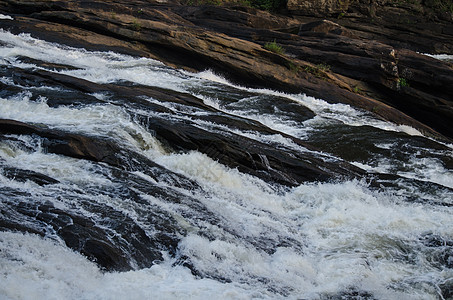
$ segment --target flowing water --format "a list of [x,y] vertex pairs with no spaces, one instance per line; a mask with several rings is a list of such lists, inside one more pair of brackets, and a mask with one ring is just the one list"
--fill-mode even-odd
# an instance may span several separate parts
[[[45,128],[99,138],[117,144],[128,153],[131,167],[123,171],[103,163],[49,153],[43,145],[44,138],[34,135],[0,135],[0,206],[3,222],[13,222],[27,228],[0,231],[0,299],[210,299],[217,297],[225,299],[447,299],[453,295],[453,146],[434,141],[412,128],[388,123],[343,104],[332,104],[300,94],[289,95],[273,91],[236,86],[209,71],[194,74],[170,68],[157,61],[112,53],[94,52],[53,44],[24,35],[15,35],[1,30],[0,65],[0,118],[16,120]],[[373,187],[367,179],[340,180],[320,183],[314,182],[292,187],[279,185],[222,165],[216,158],[197,151],[173,151],[159,141],[143,120],[159,119],[191,124],[218,134],[241,136],[296,153],[311,152],[324,160],[337,161],[344,160],[370,172],[400,175],[384,187]],[[143,96],[144,106],[103,92],[87,94],[48,84],[28,84],[15,79],[15,70],[45,70],[97,83],[139,87],[148,86],[189,93],[233,119],[239,117],[255,120],[274,130],[268,132],[248,130],[209,121],[209,110]],[[132,269],[121,272],[105,270],[82,254],[68,247],[57,228],[49,223],[42,213],[43,206],[56,216],[79,216],[107,235],[111,242],[127,254],[124,259]],[[8,175],[10,168],[32,171],[56,180],[48,185]],[[161,242],[156,249],[136,249],[142,238],[159,241],[162,234],[173,240],[167,248]],[[290,136],[300,138],[320,150],[309,150],[293,142]],[[134,158],[134,154],[153,163],[153,168]],[[150,264],[146,255],[155,255]]]

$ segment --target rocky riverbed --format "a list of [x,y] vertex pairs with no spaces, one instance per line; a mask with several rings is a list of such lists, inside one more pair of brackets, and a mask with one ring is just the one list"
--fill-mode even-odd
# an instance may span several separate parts
[[32,298],[38,294],[48,298],[110,299],[115,298],[205,298],[320,299],[450,298],[453,294],[453,242],[452,227],[453,191],[452,122],[453,73],[452,62],[431,54],[453,54],[451,18],[438,8],[415,1],[292,1],[277,14],[229,3],[223,6],[189,5],[176,2],[128,1],[32,1],[0,0],[0,275],[0,295],[13,299]]
[[[452,138],[453,119],[452,106],[453,85],[452,64],[418,53],[453,54],[453,24],[447,15],[437,14],[420,4],[417,11],[413,4],[395,3],[389,1],[373,2],[360,1],[339,7],[334,1],[316,4],[328,8],[324,10],[305,4],[313,1],[290,1],[285,16],[239,6],[188,6],[170,2],[134,1],[20,1],[0,1],[0,11],[14,18],[0,20],[1,28],[17,33],[27,32],[38,38],[93,50],[108,50],[154,58],[176,67],[200,71],[207,69],[226,76],[237,83],[249,86],[273,88],[281,91],[303,93],[329,101],[349,104],[369,111],[386,120],[412,126],[430,135]],[[280,52],[271,51],[265,44],[274,42],[282,48]]]

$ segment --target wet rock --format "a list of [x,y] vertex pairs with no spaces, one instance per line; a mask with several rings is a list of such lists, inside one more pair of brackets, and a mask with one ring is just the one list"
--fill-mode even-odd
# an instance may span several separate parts
[[107,226],[95,222],[82,215],[69,211],[64,211],[54,207],[50,202],[40,206],[38,201],[36,204],[30,203],[24,204],[17,210],[24,215],[30,217],[35,217],[37,221],[42,222],[51,227],[55,232],[59,236],[63,239],[68,247],[85,255],[90,259],[96,262],[101,268],[111,271],[125,271],[138,267],[142,268],[151,266],[154,262],[162,260],[159,249],[155,244],[131,219],[112,209],[105,206],[102,207],[102,212],[96,209],[95,205],[88,207],[91,212],[95,214],[102,214],[105,219],[104,221]]
[[[89,259],[97,263],[102,268],[109,271],[126,271],[131,269],[131,267],[128,263],[128,260],[121,251],[112,244],[104,241],[93,238],[94,233],[86,233],[87,229],[77,224],[72,224],[61,229],[59,233],[61,237],[65,242],[68,247],[83,254]],[[97,234],[102,234],[102,232],[99,228]],[[93,229],[89,230],[93,232]]]
[[[150,110],[161,112],[172,113],[169,109],[159,105],[143,99],[145,97],[155,99],[165,103],[169,102],[185,106],[188,110],[197,109],[202,110],[209,114],[196,116],[198,119],[224,125],[244,131],[258,131],[264,134],[281,134],[281,133],[271,129],[256,121],[235,116],[216,109],[204,103],[201,99],[186,93],[180,93],[162,88],[136,85],[98,84],[66,75],[42,70],[25,70],[16,68],[4,73],[7,75],[12,76],[15,83],[30,87],[38,87],[43,85],[65,89],[64,93],[58,92],[57,98],[51,94],[46,103],[51,106],[55,106],[67,104],[94,104],[104,101],[89,95],[95,93],[103,93],[109,95],[110,101],[116,99],[121,99],[118,105],[127,106],[132,106],[139,109]],[[315,115],[311,110],[285,98],[261,99],[261,108],[263,112],[273,113],[276,109],[286,111],[297,119],[298,122],[302,122],[314,117]],[[309,147],[306,143],[304,147]]]
[[451,280],[440,284],[439,285],[440,290],[443,298],[446,299],[451,299],[453,296],[453,283]]
[[[183,218],[198,230],[199,235],[212,238],[209,228],[205,228],[207,223],[217,227],[232,235],[238,235],[225,220],[217,217],[206,207],[194,198],[177,191],[180,187],[195,192],[201,193],[200,187],[194,182],[159,166],[136,153],[123,150],[121,154],[127,157],[129,163],[122,168],[110,167],[102,163],[102,168],[110,168],[109,175],[115,184],[105,189],[97,186],[94,190],[86,186],[84,191],[77,189],[75,193],[62,189],[58,196],[24,194],[17,190],[7,191],[0,189],[0,208],[2,212],[0,219],[0,229],[36,233],[43,236],[60,237],[70,248],[83,254],[98,264],[102,269],[110,271],[126,271],[131,269],[148,267],[162,259],[159,251],[165,251],[171,255],[176,255],[180,237],[185,235],[186,224],[183,229],[172,215],[152,204],[147,198],[142,198],[141,193],[160,199],[178,208]],[[126,205],[134,205],[136,215],[134,220],[106,201],[109,197],[117,199]],[[282,239],[275,240],[264,238],[250,241],[253,246],[270,253]],[[145,180],[137,174],[139,171],[154,180]],[[147,228],[147,232],[153,235],[145,234],[143,227]],[[63,210],[60,200],[66,203]],[[103,199],[97,203],[96,198]],[[57,208],[53,201],[59,203]]]
[[[165,146],[173,151],[184,151],[197,150],[226,165],[256,176],[264,180],[292,186],[308,181],[324,181],[341,178],[356,178],[366,175],[363,171],[342,161],[328,162],[320,155],[308,152],[303,155],[294,156],[291,150],[275,149],[272,145],[268,145],[234,134],[224,134],[206,131],[188,121],[182,122],[175,122],[158,118],[151,118],[137,114],[135,118],[150,129]],[[245,132],[250,131],[257,131],[263,134],[280,134],[290,139],[296,144],[311,150],[316,150],[312,146],[299,140],[272,130],[257,122],[238,117],[233,117],[207,106],[198,98],[188,95],[150,87],[118,86],[111,84],[100,85],[65,75],[57,74],[45,71],[25,71],[16,69],[14,74],[16,79],[20,78],[23,84],[34,86],[44,81],[47,85],[62,87],[88,93],[101,92],[108,92],[112,97],[122,99],[122,104],[127,106],[150,109],[149,103],[140,97],[146,95],[162,101],[174,102],[186,106],[205,110],[206,114],[202,114],[199,119],[235,128]],[[48,152],[96,161],[105,162],[112,166],[118,167],[123,169],[130,165],[130,160],[126,159],[132,154],[127,154],[112,142],[102,139],[83,136],[38,127],[31,125],[9,120],[2,120],[0,124],[0,132],[20,134],[35,134],[44,138],[43,145]],[[293,110],[290,105],[286,108],[283,101],[275,106]],[[309,112],[307,117],[312,117],[313,113]],[[142,162],[144,158],[136,158]],[[305,110],[301,114],[306,114]]]
[[407,48],[415,51],[435,53],[452,53],[453,48],[450,30],[453,20],[450,18],[445,18],[446,8],[435,7],[426,1],[374,1],[362,0],[352,2],[348,10],[338,22],[346,27],[354,29],[362,38],[373,39],[393,46],[399,48]]
[[59,183],[59,181],[43,174],[29,170],[25,170],[11,167],[3,167],[3,175],[8,178],[19,181],[23,182],[28,181],[26,180],[32,181],[40,185],[54,184]]
[[441,64],[433,58],[417,54],[407,50],[397,50],[399,80],[398,84],[399,97],[395,97],[392,103],[393,106],[425,123],[430,125],[441,133],[450,136],[453,123],[453,84],[453,68],[445,64]]
[[[194,12],[195,8],[183,15],[183,9],[174,8],[174,10],[198,26],[264,45],[269,42],[274,41],[284,49],[287,56],[298,58],[298,64],[293,61],[292,70],[300,76],[307,76],[309,82],[299,83],[307,94],[332,102],[347,103],[370,111],[391,122],[407,124],[432,135],[432,130],[406,118],[412,116],[448,136],[452,134],[438,120],[447,123],[451,118],[445,116],[445,111],[452,108],[431,108],[446,117],[438,119],[431,116],[423,118],[407,104],[400,105],[398,101],[407,89],[401,88],[400,82],[405,82],[409,74],[420,66],[423,69],[413,73],[425,78],[428,85],[410,85],[416,91],[424,91],[427,86],[432,87],[436,100],[442,102],[449,97],[448,89],[453,84],[446,84],[452,71],[450,65],[399,47],[403,44],[394,43],[388,39],[370,38],[369,32],[384,32],[389,36],[398,36],[397,29],[388,29],[378,25],[369,24],[367,28],[358,28],[352,19],[318,20],[311,18],[302,19],[303,24],[298,27],[288,20],[286,30],[275,26],[268,29],[257,28],[244,22],[230,23],[226,26],[216,19],[216,14],[198,13]],[[426,92],[411,94],[420,103],[431,106],[426,98]],[[436,32],[433,37],[426,37],[424,44],[428,45],[438,36]],[[335,89],[330,82],[354,93],[347,93],[343,90]],[[445,39],[441,41],[446,45],[451,44],[451,39]],[[432,63],[433,72],[424,67]],[[364,25],[368,21],[360,19],[360,25]],[[409,49],[423,49],[415,45]],[[408,42],[413,41],[414,37],[408,37]],[[400,112],[395,111],[391,107],[396,107]]]
[[118,148],[109,142],[98,139],[94,139],[80,135],[67,133],[56,130],[51,130],[31,125],[17,121],[0,119],[0,133],[3,134],[30,135],[36,135],[44,138],[43,142],[43,146],[48,152],[77,158],[81,158],[94,161],[102,161],[117,166],[121,165],[120,159],[116,157],[116,153],[118,153]]
[[[0,20],[0,27],[17,32],[30,32],[35,36],[62,43],[94,50],[110,50],[160,59],[168,64],[192,70],[212,69],[233,81],[251,86],[271,88],[297,93],[301,92],[332,102],[347,103],[372,112],[389,121],[413,126],[426,133],[438,136],[431,127],[448,136],[453,136],[448,127],[440,125],[450,116],[441,110],[450,110],[449,105],[433,109],[439,112],[439,122],[431,117],[422,119],[426,126],[410,117],[420,118],[420,114],[401,103],[393,103],[405,89],[400,89],[398,84],[403,77],[399,72],[398,61],[403,59],[388,39],[379,39],[377,35],[369,32],[382,32],[368,23],[367,28],[356,28],[352,18],[339,19],[334,22],[344,27],[328,30],[328,34],[305,30],[303,35],[297,35],[299,26],[305,20],[262,13],[257,10],[234,7],[186,7],[173,4],[159,5],[152,3],[113,1],[107,2],[94,0],[89,3],[73,1],[66,2],[54,1],[27,2],[25,9],[21,9],[21,1],[0,1],[0,7],[7,13],[16,14],[15,20]],[[275,41],[286,49],[284,55],[265,50],[265,43]],[[429,36],[420,35],[428,46],[438,33]],[[448,48],[451,39],[440,37],[438,41]],[[424,102],[424,94],[412,93],[420,102]],[[340,1],[350,10],[356,6]],[[337,5],[336,1],[328,1],[329,7]],[[444,98],[436,96],[436,100],[443,102]],[[412,89],[419,90],[418,86],[412,85]],[[423,73],[427,79],[432,74]],[[348,36],[360,37],[348,40]],[[414,37],[404,39],[410,42]],[[387,36],[394,36],[391,31]]]
[[[104,270],[111,271],[127,271],[133,269],[149,267],[163,259],[160,251],[166,251],[174,256],[178,240],[177,233],[181,237],[181,230],[171,216],[167,216],[157,208],[143,202],[139,207],[146,204],[146,222],[156,227],[157,235],[149,235],[131,218],[107,203],[86,200],[84,193],[74,194],[63,189],[57,197],[50,197],[45,193],[38,195],[27,194],[14,189],[7,191],[1,188],[0,199],[0,230],[16,231],[33,233],[52,238],[59,236],[68,247],[83,254],[96,263]],[[142,202],[138,195],[126,188],[115,190],[115,197],[120,197],[125,201]],[[109,194],[108,190],[103,192],[98,190],[92,197],[101,197],[105,199]],[[63,198],[67,204],[62,206],[60,202]],[[54,202],[60,203],[57,205],[65,209],[55,207]]]
[[40,67],[49,69],[57,71],[75,70],[79,69],[73,66],[55,63],[51,63],[36,59],[34,59],[24,56],[18,56],[17,59],[19,61],[26,64],[33,64]]
[[[351,165],[341,162],[337,165],[325,162],[322,157],[307,153],[304,157],[294,157],[288,148],[287,153],[281,152],[268,145],[237,135],[226,135],[205,131],[194,124],[186,123],[176,123],[158,118],[153,118],[137,116],[156,136],[165,145],[174,151],[183,151],[198,150],[226,165],[257,176],[267,181],[276,182],[286,185],[297,185],[306,181],[324,181],[344,176],[349,178],[364,175],[362,171]],[[116,87],[112,85],[100,85],[64,75],[53,74],[45,71],[38,71],[28,72],[16,70],[15,77],[20,78],[23,84],[33,85],[43,81],[52,86],[59,85],[89,93],[107,91],[115,94],[120,98],[129,98],[129,106],[136,101],[140,104],[140,96],[147,95],[163,101],[169,101],[203,109],[214,114],[200,116],[200,119],[232,127],[245,131],[258,131],[264,134],[281,134],[257,122],[233,116],[223,113],[205,105],[201,100],[190,95],[174,93],[169,96],[168,91],[161,89],[148,88]],[[101,161],[117,167],[123,168],[130,163],[117,154],[122,152],[118,147],[110,142],[98,138],[94,138],[47,129],[11,120],[0,120],[0,133],[17,134],[35,134],[44,138],[43,145],[48,152],[95,161]],[[301,146],[310,149],[314,148],[298,139],[282,134]],[[303,110],[303,114],[313,117],[314,113]]]
[[[286,29],[296,26],[296,19],[274,16],[251,9],[203,7],[161,6],[151,4],[140,9],[140,15],[134,10],[134,5],[123,11],[119,9],[125,2],[119,1],[104,3],[94,1],[91,5],[73,2],[63,3],[55,1],[51,5],[47,2],[27,3],[29,16],[13,20],[1,20],[0,25],[15,31],[24,30],[43,35],[42,28],[46,28],[46,38],[64,42],[80,42],[80,47],[93,42],[95,33],[103,43],[91,44],[90,49],[104,49],[114,44],[119,47],[123,41],[134,41],[135,45],[130,47],[171,64],[198,70],[210,68],[227,75],[232,80],[254,86],[264,86],[294,92],[303,92],[333,102],[347,103],[371,111],[392,122],[403,123],[433,134],[431,127],[445,135],[452,136],[448,122],[451,118],[450,92],[451,78],[451,67],[440,62],[426,64],[426,59],[406,50],[395,48],[405,46],[368,33],[378,31],[375,26],[385,27],[381,32],[394,36],[389,30],[408,31],[401,23],[397,29],[387,29],[383,18],[376,26],[359,19],[362,27],[356,27],[353,18],[340,19],[335,22],[323,21],[302,25],[299,36],[290,33]],[[265,43],[274,40],[282,44],[288,55],[281,55],[264,50]],[[436,34],[420,36],[428,46],[439,34],[441,23],[428,29]],[[411,74],[415,74],[417,84],[401,88],[401,82],[407,82]],[[339,4],[334,0],[328,3],[301,1],[306,5],[325,5],[332,7]],[[20,5],[10,0],[4,9],[14,12]],[[349,10],[359,9],[361,4],[351,4],[340,1]],[[417,105],[409,105],[405,99],[416,98]],[[407,115],[414,117],[429,126],[424,126],[412,120]],[[448,46],[449,40],[441,36],[443,45]],[[422,116],[422,111],[430,107],[426,116]],[[430,100],[431,91],[439,91]],[[405,41],[409,42],[415,39],[407,37]],[[420,70],[418,66],[431,66]],[[430,105],[433,101],[442,105]],[[379,7],[387,7],[385,2]]]
[[288,149],[288,153],[282,149],[277,150],[271,146],[239,135],[231,134],[217,134],[201,129],[193,124],[187,123],[178,123],[166,120],[148,120],[148,128],[155,133],[156,137],[165,145],[176,151],[182,151],[197,150],[226,165],[244,172],[254,175],[267,181],[273,181],[281,184],[293,186],[308,181],[325,181],[344,176],[352,178],[364,174],[363,171],[350,165],[341,163],[335,164],[324,161],[322,157],[308,152],[306,155],[300,154],[296,155]]
[[[149,109],[154,105],[149,101],[143,100],[143,97],[157,99],[161,101],[177,103],[202,109],[208,111],[216,111],[215,109],[203,103],[203,100],[186,93],[181,93],[156,87],[121,84],[99,84],[71,76],[43,70],[27,70],[15,68],[4,73],[8,76],[12,76],[14,83],[29,87],[38,87],[44,85],[51,87],[55,87],[76,92],[77,96],[73,99],[72,103],[68,103],[57,98],[65,97],[66,93],[58,93],[59,97],[51,97],[47,103],[56,106],[64,104],[77,104],[75,103],[88,104],[99,103],[104,101],[89,95],[96,93],[111,95],[124,99],[124,103],[128,100],[144,105]],[[160,107],[159,110],[164,111],[165,107]]]

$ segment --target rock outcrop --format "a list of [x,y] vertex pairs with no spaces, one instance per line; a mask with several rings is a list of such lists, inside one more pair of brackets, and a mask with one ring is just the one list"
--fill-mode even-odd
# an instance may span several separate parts
[[[407,1],[383,0],[334,1],[319,1],[289,0],[288,8],[292,14],[308,17],[309,21],[314,16],[321,18],[328,18],[355,31],[360,38],[368,40],[375,40],[399,48],[404,48],[425,53],[452,53],[453,17],[453,4],[452,0],[440,1],[423,1],[419,0]],[[312,7],[322,6],[326,5],[324,9],[318,9],[314,13]]]
[[351,0],[320,0],[316,1],[304,0],[288,0],[287,7],[292,13],[318,17],[329,16],[337,15],[343,13],[348,10]]
[[[412,51],[442,51],[453,54],[452,32],[448,31],[452,24],[445,21],[430,23],[431,27],[418,23],[410,30],[403,26],[390,27],[383,21],[376,24],[364,20],[371,12],[363,12],[364,1],[350,3],[346,1],[298,1],[307,7],[306,14],[328,16],[339,10],[346,12],[341,19],[308,24],[315,18],[277,16],[250,8],[234,7],[194,7],[145,1],[40,1],[26,2],[15,0],[2,0],[0,4],[0,12],[13,16],[14,20],[0,19],[0,27],[16,33],[28,32],[37,37],[78,47],[99,50],[112,50],[130,54],[156,58],[170,65],[191,70],[211,69],[218,73],[226,75],[230,80],[250,86],[272,88],[289,92],[303,93],[330,101],[350,104],[369,111],[389,121],[412,126],[428,134],[452,138],[452,69],[451,65]],[[274,41],[285,49],[285,53],[276,53],[266,49],[266,43]],[[317,8],[327,2],[326,11]],[[375,14],[381,16],[379,9]]]

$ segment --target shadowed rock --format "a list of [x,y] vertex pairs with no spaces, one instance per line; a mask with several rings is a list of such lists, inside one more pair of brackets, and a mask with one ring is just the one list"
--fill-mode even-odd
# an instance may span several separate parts
[[119,159],[114,156],[119,151],[115,146],[108,142],[97,139],[95,140],[84,136],[62,132],[57,130],[50,130],[27,124],[13,120],[6,120],[0,119],[0,133],[3,134],[30,135],[37,135],[44,138],[43,146],[48,152],[77,158],[81,158],[94,161],[102,161],[117,166],[121,165]]
[[28,180],[36,183],[39,185],[43,185],[54,184],[59,183],[59,181],[43,174],[29,170],[25,170],[11,167],[3,167],[2,174],[3,175],[8,178],[18,181],[24,182]]

